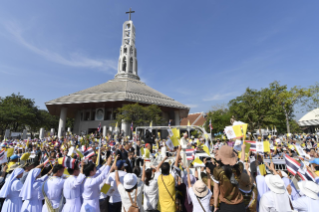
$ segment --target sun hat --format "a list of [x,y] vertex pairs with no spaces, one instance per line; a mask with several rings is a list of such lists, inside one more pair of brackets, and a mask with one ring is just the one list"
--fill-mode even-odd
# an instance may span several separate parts
[[280,170],[283,177],[285,177],[289,178],[287,173],[285,171],[281,170]]
[[6,171],[8,172],[12,171],[20,166],[18,165],[20,164],[16,163],[12,165],[11,165],[9,169]]
[[124,178],[124,183],[123,185],[125,189],[132,189],[137,183],[137,178],[135,174],[129,173],[125,175]]
[[249,175],[244,172],[240,174],[242,175],[241,176],[239,180],[239,189],[246,191],[250,191],[252,187],[252,183],[251,183]]
[[206,185],[202,180],[199,180],[195,182],[193,186],[193,190],[196,196],[199,197],[203,197],[207,195],[208,193],[208,189]]
[[299,183],[298,181],[298,186],[301,192],[307,196],[313,199],[317,200],[319,199],[318,195],[319,191],[319,184],[318,186],[315,182],[311,181],[300,181]]
[[236,164],[238,158],[236,154],[233,151],[232,147],[225,145],[223,145],[218,151],[215,156],[216,160],[221,160],[221,162],[225,165],[230,165],[232,166]]
[[278,194],[282,194],[286,191],[284,182],[280,177],[279,175],[266,175],[265,177],[265,181],[267,185],[271,191]]

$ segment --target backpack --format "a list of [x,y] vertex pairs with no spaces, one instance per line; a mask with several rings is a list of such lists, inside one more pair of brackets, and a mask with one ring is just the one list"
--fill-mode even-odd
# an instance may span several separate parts
[[123,205],[124,212],[135,212],[140,212],[140,210],[137,205],[137,192],[138,188],[136,188],[135,197],[134,203],[132,200],[130,193],[128,191],[128,195],[131,202],[131,206],[129,207],[128,211],[125,210],[124,206]]

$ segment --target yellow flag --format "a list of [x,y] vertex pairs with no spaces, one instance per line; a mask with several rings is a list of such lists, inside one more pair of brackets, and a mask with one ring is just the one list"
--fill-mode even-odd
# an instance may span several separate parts
[[265,141],[263,142],[264,144],[264,152],[270,152],[270,146],[269,141]]
[[266,169],[264,164],[262,164],[258,166],[260,171],[260,174],[263,176],[267,175],[266,174]]
[[190,126],[190,121],[188,119],[188,123],[187,126]]
[[173,136],[170,137],[171,140],[174,146],[179,146],[179,141],[178,140],[180,133],[180,131],[178,129],[174,128],[172,130]]
[[63,162],[63,157],[59,158],[58,159],[58,164],[62,164]]
[[249,154],[247,153],[249,153],[251,144],[246,142],[245,143],[245,153]]
[[112,186],[108,184],[104,184],[101,189],[101,193],[102,192],[105,194],[107,194],[109,190],[111,187]]
[[84,156],[81,151],[80,151],[76,149],[75,151],[76,151],[80,158],[83,158]]
[[20,160],[28,160],[30,155],[32,154],[29,153],[25,153],[21,156]]
[[151,120],[150,125],[151,128],[153,124]]
[[150,158],[150,153],[149,149],[146,148],[145,151],[145,158]]
[[191,163],[195,166],[200,166],[205,167],[204,163],[198,158],[195,158],[193,162]]
[[205,153],[209,154],[207,155],[210,156],[209,148],[205,145],[204,144],[202,148],[205,152]]
[[116,122],[115,127],[115,131],[118,127],[118,122]]
[[7,151],[7,157],[11,157],[12,156],[14,152],[14,148],[9,148],[5,151]]

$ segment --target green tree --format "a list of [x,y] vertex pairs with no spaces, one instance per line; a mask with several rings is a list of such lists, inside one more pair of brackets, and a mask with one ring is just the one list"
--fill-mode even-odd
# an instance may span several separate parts
[[[293,115],[294,107],[298,105],[298,104],[302,105],[306,104],[307,101],[309,97],[311,97],[311,89],[299,88],[296,85],[289,90],[285,89],[280,89],[276,90],[273,94],[273,98],[276,102],[277,104],[281,106],[284,113],[285,117],[287,132],[290,133],[290,125],[291,117],[293,117]],[[273,84],[277,84],[279,85],[280,84],[276,82]]]
[[213,110],[208,112],[205,124],[205,130],[208,132],[210,132],[209,124],[210,120],[211,120],[213,128],[212,132],[213,134],[216,133],[223,132],[223,131],[225,127],[226,126],[230,125],[230,121],[231,115],[228,109],[226,108],[220,108],[222,109]]
[[120,124],[123,120],[129,123],[133,122],[135,127],[136,126],[140,126],[147,125],[152,121],[153,121],[153,125],[159,125],[163,123],[162,112],[160,108],[156,105],[143,106],[136,103],[134,104],[129,104],[125,105],[117,110],[118,113],[116,117],[116,121]]

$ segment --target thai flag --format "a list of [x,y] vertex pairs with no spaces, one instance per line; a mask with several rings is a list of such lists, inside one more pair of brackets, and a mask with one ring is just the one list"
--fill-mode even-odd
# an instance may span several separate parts
[[[49,167],[52,163],[52,167],[54,165],[55,161],[55,159],[49,159],[51,160],[47,159],[46,159],[44,163],[44,166],[47,167]],[[50,162],[51,162],[51,163],[50,164]]]
[[63,159],[62,165],[67,168],[74,169],[76,160],[68,156],[65,156]]
[[4,148],[1,152],[0,150],[0,157],[1,159],[4,155],[6,151]]
[[81,146],[81,151],[84,152],[87,150],[86,146],[84,145]]
[[97,129],[98,132],[102,131],[101,130],[101,123],[100,123]]
[[209,123],[210,130],[213,130],[213,125],[212,127],[211,119]]
[[256,152],[256,141],[246,141],[244,142],[250,143],[250,151],[255,152]]
[[301,166],[299,162],[298,162],[294,159],[287,155],[285,155],[285,159],[287,170],[290,173],[295,176],[297,174],[304,180],[314,181],[315,183],[315,180],[312,175],[308,170],[304,171],[304,174],[302,170],[301,171]]
[[87,159],[95,155],[95,153],[93,149],[91,148],[93,147],[89,147],[84,153],[85,154],[83,154],[86,159]]
[[132,121],[131,126],[130,128],[133,133],[133,123]]
[[187,160],[194,160],[195,156],[195,149],[186,149],[186,154]]

